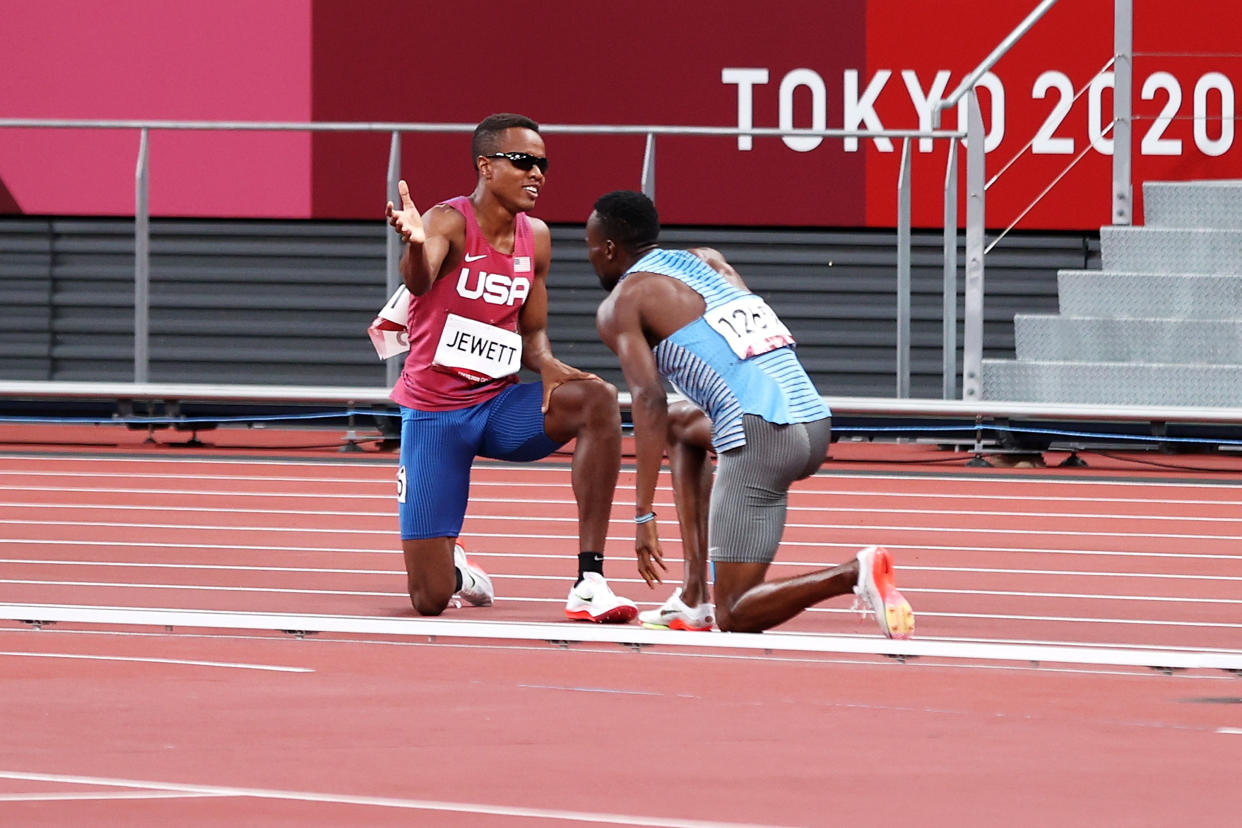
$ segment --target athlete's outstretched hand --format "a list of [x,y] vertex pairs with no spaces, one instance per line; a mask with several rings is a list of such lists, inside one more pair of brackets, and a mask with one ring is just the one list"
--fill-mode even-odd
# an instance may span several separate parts
[[667,571],[662,555],[662,548],[659,540],[657,527],[655,519],[636,526],[636,546],[637,568],[640,575],[646,582],[649,588],[653,589],[657,583],[662,583],[660,570]]
[[390,224],[396,231],[404,243],[422,244],[425,240],[425,232],[421,217],[411,197],[409,189],[405,180],[399,180],[398,190],[401,201],[401,209],[397,210],[393,202],[389,201],[386,208],[386,215]]

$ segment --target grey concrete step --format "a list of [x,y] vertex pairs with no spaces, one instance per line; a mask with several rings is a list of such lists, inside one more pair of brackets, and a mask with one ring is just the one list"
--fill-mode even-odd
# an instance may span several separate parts
[[1102,270],[1147,273],[1242,274],[1242,230],[1107,226],[1101,229],[1101,252]]
[[1242,407],[1242,370],[1237,366],[1196,366],[1161,364],[1101,362],[1097,363],[1007,360],[984,360],[982,367],[982,398],[990,400],[1118,405],[1176,405],[1226,407]]
[[1211,181],[1146,182],[1142,185],[1144,222],[1146,227],[1242,229],[1242,180],[1215,180]]
[[1242,320],[1130,319],[1037,315],[1015,315],[1015,337],[1016,355],[1019,360],[1085,362],[1136,362],[1145,363],[1230,365],[1242,373]]
[[1088,270],[1060,270],[1058,274],[1059,309],[1063,315],[1126,318],[1179,318],[1202,319],[1242,318],[1242,275],[1224,274],[1159,274]]

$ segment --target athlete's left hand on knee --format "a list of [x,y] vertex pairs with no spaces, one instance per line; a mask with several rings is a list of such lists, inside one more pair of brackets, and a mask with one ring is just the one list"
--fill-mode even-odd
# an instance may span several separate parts
[[546,414],[549,408],[551,395],[555,389],[568,382],[585,380],[602,382],[601,378],[594,374],[576,369],[557,361],[554,365],[546,367],[541,371],[541,379],[543,383],[543,398],[541,412]]

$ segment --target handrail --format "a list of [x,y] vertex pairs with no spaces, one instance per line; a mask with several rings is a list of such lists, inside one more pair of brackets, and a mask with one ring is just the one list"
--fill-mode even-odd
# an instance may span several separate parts
[[[386,197],[396,202],[400,163],[400,137],[402,133],[473,133],[476,123],[220,121],[141,119],[56,119],[0,118],[0,128],[110,129],[137,129],[142,136],[138,164],[135,204],[135,381],[144,383],[148,377],[148,353],[146,328],[149,234],[149,202],[147,196],[147,136],[151,130],[254,131],[296,132],[389,132],[392,136],[386,175]],[[867,130],[655,125],[540,124],[540,132],[550,134],[646,136],[640,188],[655,200],[655,137],[659,135],[851,138],[867,139],[888,138],[907,142],[903,164],[909,165],[908,141],[916,138],[945,139],[951,144],[966,135],[964,130],[933,129],[929,130],[893,129]],[[896,371],[899,397],[909,393],[909,235],[908,231],[900,242],[908,248],[898,252],[897,350]],[[386,248],[386,294],[391,295],[399,285],[398,265],[400,254],[390,233]],[[897,223],[909,225],[909,198],[906,194]],[[391,362],[387,369],[390,381],[395,381],[396,365]],[[909,188],[909,171],[903,173],[899,187]],[[953,366],[953,355],[946,355],[945,366]],[[946,228],[944,233],[956,232],[956,227]],[[945,388],[953,384],[946,378]]]
[[964,95],[978,83],[979,79],[995,65],[1012,47],[1019,40],[1050,10],[1057,0],[1043,0],[1038,7],[1031,12],[980,64],[961,81],[956,89],[943,101],[938,104],[938,109],[946,109],[957,104]]
[[[462,123],[395,122],[296,122],[274,121],[217,121],[138,119],[56,119],[0,118],[0,128],[112,129],[151,130],[349,132],[471,133],[477,125]],[[860,138],[926,138],[939,139],[962,138],[964,133],[959,130],[922,130],[900,129],[862,130],[796,128],[682,126],[678,125],[646,125],[548,124],[540,123],[540,133],[587,135],[657,135],[791,137]]]

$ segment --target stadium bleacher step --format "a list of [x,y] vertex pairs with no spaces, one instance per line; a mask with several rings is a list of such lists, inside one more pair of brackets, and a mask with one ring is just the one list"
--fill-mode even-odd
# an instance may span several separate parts
[[1063,270],[1058,272],[1059,315],[1017,314],[1014,320],[1015,360],[983,359],[982,392],[984,399],[1066,403],[1242,407],[1242,181],[1144,182],[1145,225],[1101,227],[1101,271]]
[[1145,319],[1034,315],[1015,315],[1015,339],[1017,359],[1036,361],[1077,361],[1086,356],[1092,361],[1112,363],[1117,362],[1242,365],[1242,321],[1225,319]]
[[1205,274],[1223,274],[1238,273],[1242,255],[1242,230],[1227,230],[1215,228],[1166,228],[1141,226],[1133,227],[1108,226],[1101,229],[1101,262],[1104,270],[1156,273],[1189,272]]
[[1242,275],[1177,273],[1159,274],[1088,270],[1060,270],[1058,274],[1059,309],[1062,315],[1122,318],[1222,319],[1237,318],[1242,305]]
[[982,395],[984,399],[1015,401],[1034,401],[1102,405],[1160,405],[1234,408],[1242,406],[1242,372],[1237,365],[1191,365],[1114,362],[1081,362],[984,359],[982,366]]
[[1145,227],[1242,229],[1242,180],[1221,180],[1216,181],[1168,182],[1149,182],[1143,185]]

